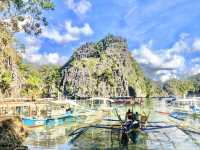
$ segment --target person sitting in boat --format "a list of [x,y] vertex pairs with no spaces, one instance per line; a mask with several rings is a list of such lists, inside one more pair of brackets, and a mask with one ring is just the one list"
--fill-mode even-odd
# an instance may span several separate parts
[[135,144],[138,142],[139,138],[140,124],[139,119],[138,121],[136,117],[134,120],[128,120],[124,125],[124,130],[126,131],[124,131],[128,136],[129,138],[130,136],[131,141]]
[[134,144],[137,144],[139,141],[140,125],[139,121],[134,121],[132,127],[132,129],[127,132],[131,140]]
[[66,109],[66,113],[73,113],[73,109],[72,111],[71,107],[70,107]]
[[142,130],[144,128],[146,128],[147,123],[150,113],[148,115],[143,111],[141,115],[141,120],[140,121]]
[[130,111],[130,109],[128,109],[128,113],[127,111],[125,118],[125,121],[129,120],[133,120],[133,112]]
[[125,122],[123,126],[125,130],[126,131],[130,130],[132,128],[133,120],[133,114],[130,110],[129,108],[127,112],[126,111]]
[[133,114],[133,121],[138,121],[139,123],[139,113],[137,112]]
[[71,108],[70,107],[66,109],[66,112],[71,111]]

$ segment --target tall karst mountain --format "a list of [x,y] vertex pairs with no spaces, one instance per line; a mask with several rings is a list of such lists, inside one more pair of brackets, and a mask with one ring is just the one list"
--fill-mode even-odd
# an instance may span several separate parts
[[128,50],[127,41],[123,38],[111,35],[109,35],[101,40],[95,43],[87,43],[76,50],[69,61],[62,67],[62,75],[61,88],[65,95],[75,97],[82,97],[99,96],[106,97],[129,96],[148,96],[152,94],[152,88],[148,89],[150,84],[149,80],[146,80],[141,69]]

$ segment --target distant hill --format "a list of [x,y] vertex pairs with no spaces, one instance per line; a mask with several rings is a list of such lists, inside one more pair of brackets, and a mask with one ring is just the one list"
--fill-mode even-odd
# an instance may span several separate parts
[[158,94],[160,92],[161,94],[160,88],[145,77],[139,65],[128,50],[127,41],[121,37],[110,35],[101,40],[95,43],[86,43],[76,50],[68,62],[63,66],[62,71],[61,89],[65,95],[70,96],[76,97],[99,96],[107,97],[124,96],[150,96]]
[[189,77],[188,79],[191,81],[192,81],[193,84],[195,89],[194,90],[193,94],[198,95],[200,95],[200,73]]
[[194,86],[193,82],[189,80],[184,80],[173,79],[166,81],[163,85],[163,90],[169,95],[181,96],[182,97],[188,95],[188,93],[193,92],[194,90]]
[[163,88],[164,91],[170,95],[183,96],[187,96],[187,95],[189,96],[198,95],[199,97],[200,93],[200,74],[197,74],[192,76],[185,78],[187,79],[182,79],[178,80],[176,79],[172,79],[164,83]]

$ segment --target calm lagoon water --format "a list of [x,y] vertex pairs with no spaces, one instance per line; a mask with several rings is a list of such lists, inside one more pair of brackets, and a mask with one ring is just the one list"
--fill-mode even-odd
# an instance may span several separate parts
[[[77,119],[73,118],[68,118],[63,122],[59,125],[53,126],[49,126],[37,128],[32,129],[28,137],[24,143],[26,145],[32,150],[66,150],[70,149],[74,150],[97,149],[115,150],[120,149],[148,149],[148,143],[149,141],[147,133],[143,132],[140,135],[140,139],[138,144],[129,144],[128,147],[123,147],[120,142],[119,132],[115,130],[95,128],[89,128],[84,132],[75,138],[70,137],[69,134],[75,129],[81,126],[81,124],[86,118]],[[123,119],[125,113],[129,108],[136,112],[136,111],[140,113],[143,111],[150,112],[150,116],[149,121],[157,122],[161,121],[179,124],[187,124],[189,129],[191,126],[200,129],[200,119],[196,118],[188,117],[186,121],[182,122],[172,118],[167,115],[157,113],[157,111],[166,111],[169,109],[163,101],[153,100],[147,100],[142,107],[138,106],[134,106],[134,107],[126,105],[117,106],[117,109]],[[199,142],[200,137],[198,134],[194,134],[190,132],[186,132],[187,136],[189,136],[194,144],[200,147],[200,140]],[[98,124],[108,125],[111,124],[118,124],[118,122],[112,121],[103,121]],[[116,115],[113,111],[113,113],[107,117],[117,119]],[[159,144],[157,149],[160,149]],[[167,142],[166,145],[167,147]]]

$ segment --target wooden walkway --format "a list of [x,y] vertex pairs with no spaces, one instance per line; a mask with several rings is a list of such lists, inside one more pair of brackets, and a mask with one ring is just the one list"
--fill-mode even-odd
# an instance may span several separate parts
[[[155,123],[149,123],[150,128],[146,128],[148,129],[145,131],[148,135],[147,144],[147,148],[151,150],[157,149],[159,147],[160,150],[195,150],[199,149],[198,145],[196,145],[192,139],[186,134],[175,126],[171,126],[165,123],[159,122]],[[155,126],[159,128],[155,129],[155,128],[151,130],[151,127]]]

